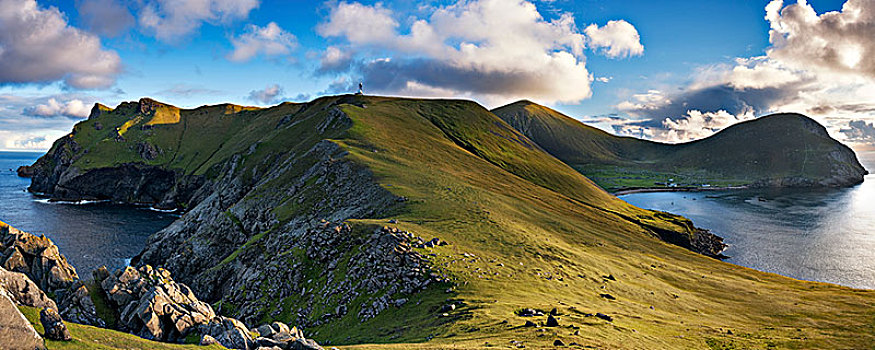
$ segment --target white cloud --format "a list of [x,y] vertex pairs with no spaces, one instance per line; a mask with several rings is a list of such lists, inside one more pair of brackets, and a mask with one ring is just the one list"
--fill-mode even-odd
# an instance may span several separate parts
[[139,21],[140,25],[160,40],[167,42],[173,41],[193,33],[205,22],[215,24],[223,23],[246,18],[252,10],[259,6],[261,0],[154,0],[146,3],[139,13]]
[[352,63],[353,55],[352,49],[348,48],[343,48],[335,46],[329,46],[322,54],[320,58],[320,63],[319,72],[323,73],[341,71],[349,69]]
[[45,104],[38,104],[32,107],[25,108],[24,113],[31,116],[50,117],[62,116],[76,118],[84,118],[88,116],[90,112],[91,106],[85,104],[82,100],[76,99],[72,99],[65,102],[60,102],[54,98],[50,98]]
[[631,24],[623,20],[614,20],[608,22],[605,26],[601,27],[595,24],[588,26],[584,31],[588,38],[591,46],[595,48],[602,48],[602,52],[607,56],[611,58],[625,58],[633,56],[639,56],[643,54],[644,48],[640,41],[640,36],[636,28]]
[[85,0],[78,3],[77,10],[83,22],[88,29],[93,32],[100,35],[112,37],[117,36],[125,31],[135,23],[134,17],[126,6],[114,0]]
[[105,88],[114,84],[116,75],[122,71],[121,59],[114,51],[104,50],[98,37],[69,25],[64,16],[56,7],[40,8],[35,0],[0,0],[0,69],[0,83],[46,83],[62,80],[69,86],[75,88]]
[[380,3],[370,6],[355,2],[341,2],[332,8],[328,21],[317,26],[317,32],[324,37],[344,37],[354,44],[362,44],[379,43],[385,40],[392,40],[396,35],[396,29],[400,24],[392,18],[392,11],[386,8]]
[[267,56],[273,56],[288,55],[297,46],[296,37],[292,34],[284,30],[274,22],[270,22],[264,27],[259,27],[251,24],[246,27],[246,32],[230,40],[235,49],[226,57],[230,60],[236,62],[245,62],[260,54]]
[[[696,135],[686,131],[688,125],[674,122],[690,119],[687,111],[700,111],[704,114],[723,111],[732,116],[746,115],[750,110],[753,115],[764,115],[779,112],[796,112],[803,113],[824,124],[833,136],[844,141],[859,142],[867,129],[855,120],[875,118],[875,60],[869,59],[875,52],[875,2],[868,0],[847,0],[841,10],[819,14],[805,0],[786,6],[779,0],[767,4],[765,18],[770,25],[769,38],[771,44],[764,56],[735,59],[734,64],[709,66],[695,73],[693,83],[662,99],[646,101],[634,96],[618,104],[617,108],[636,118],[650,119],[631,124],[654,131],[644,136],[655,139],[678,139],[668,131],[674,129],[685,130],[677,135]],[[707,136],[707,128],[701,129],[701,136]],[[667,117],[673,123],[661,123]]]
[[875,2],[868,0],[847,0],[840,11],[833,11],[818,15],[814,8],[804,0],[784,7],[782,0],[772,0],[766,8],[766,18],[770,25],[769,39],[772,46],[768,51],[768,56],[796,68],[806,70],[822,70],[836,73],[859,74],[875,77],[875,60],[871,59],[875,52]]
[[841,133],[845,134],[848,140],[852,142],[875,144],[875,123],[868,123],[863,120],[852,120],[848,122],[847,127],[840,130]]
[[[578,102],[591,96],[591,84],[594,78],[586,68],[585,46],[587,37],[579,31],[571,13],[559,13],[552,19],[543,18],[534,3],[521,0],[460,0],[450,5],[420,9],[429,14],[424,17],[397,14],[379,4],[372,6],[356,3],[342,2],[333,7],[327,20],[316,28],[323,37],[343,39],[351,52],[389,58],[380,60],[364,58],[353,61],[354,73],[364,78],[365,84],[377,92],[471,97],[492,103],[499,103],[522,98],[535,99],[546,102]],[[619,48],[621,44],[617,43],[618,50],[631,54],[638,52],[637,48]],[[326,52],[324,62],[337,62],[342,60],[331,60]],[[395,18],[405,18],[403,24]]]
[[255,90],[251,91],[248,97],[251,100],[263,104],[272,104],[280,102],[283,98],[282,96],[284,92],[283,88],[276,84],[272,84],[274,85],[269,85],[263,89],[259,90]]
[[634,122],[627,120],[615,120],[612,124],[614,131],[619,135],[643,138],[672,143],[686,142],[707,137],[734,124],[756,118],[751,110],[735,115],[723,110],[719,110],[715,112],[704,112],[697,110],[690,110],[685,115],[678,118],[666,118],[658,122],[654,121]]

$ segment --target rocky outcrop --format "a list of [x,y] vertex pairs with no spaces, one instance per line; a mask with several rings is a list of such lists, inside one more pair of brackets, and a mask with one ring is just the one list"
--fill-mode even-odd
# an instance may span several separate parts
[[168,271],[160,268],[155,270],[150,266],[144,266],[137,269],[130,267],[119,270],[99,283],[115,308],[120,311],[120,322],[123,327],[144,338],[165,341],[175,341],[196,330],[198,326],[205,324],[216,316],[211,306],[198,300],[187,286],[173,281]]
[[7,295],[0,293],[0,326],[0,346],[5,350],[25,350],[46,349],[43,339],[21,312],[16,305]]
[[[44,236],[40,237],[18,230],[0,221],[0,268],[21,273],[34,281],[39,290],[49,292],[55,296],[57,304],[53,301],[50,306],[56,310],[60,310],[60,314],[68,320],[78,323],[96,326],[104,326],[104,321],[99,318],[87,288],[80,280],[75,268],[67,262],[66,258],[60,253],[58,248],[51,240]],[[32,305],[39,307],[49,307],[49,305]]]
[[28,166],[27,165],[23,166],[20,166],[17,170],[17,174],[19,177],[23,177],[28,178],[32,177],[34,173],[34,170],[32,166]]
[[33,280],[42,290],[52,292],[61,291],[69,288],[78,278],[75,268],[67,262],[66,258],[60,254],[58,247],[45,236],[38,237],[29,233],[20,231],[0,221],[0,262],[0,266],[10,271],[23,273]]
[[[393,233],[369,228],[357,231],[342,223],[345,219],[371,217],[393,209],[404,201],[377,185],[369,171],[345,159],[346,153],[331,141],[321,141],[307,152],[276,163],[267,173],[257,175],[255,185],[248,186],[241,181],[236,160],[224,166],[224,174],[210,189],[210,193],[183,217],[150,238],[150,242],[137,260],[139,264],[157,264],[173,271],[178,279],[189,284],[199,297],[212,303],[219,302],[230,315],[250,322],[277,315],[285,308],[292,308],[290,322],[304,326],[326,323],[343,316],[354,307],[348,304],[359,295],[367,295],[360,318],[369,319],[389,306],[400,305],[392,293],[411,293],[421,290],[427,283],[426,269],[399,232]],[[313,273],[328,275],[328,280],[308,283]],[[310,315],[319,306],[335,311],[319,315]],[[291,207],[289,217],[277,218],[276,213]],[[296,305],[279,305],[292,296]],[[328,301],[325,295],[340,295],[339,300]],[[260,190],[269,184],[270,191]],[[350,251],[362,252],[351,256]]]
[[59,341],[68,341],[73,339],[70,333],[57,310],[53,308],[43,308],[40,313],[40,322],[45,331],[44,333],[46,338]]
[[81,280],[77,280],[68,290],[58,295],[58,303],[60,307],[61,316],[66,320],[75,323],[100,327],[106,327],[105,321],[99,317],[96,311],[96,307],[91,297],[89,289]]
[[[283,349],[322,349],[314,341],[304,338],[302,333],[293,327],[293,332],[287,325],[275,322],[274,326],[277,330],[264,335],[251,331],[239,320],[228,317],[218,316],[210,305],[200,301],[186,285],[174,281],[167,270],[146,265],[137,269],[130,267],[118,270],[104,278],[100,284],[113,307],[119,310],[121,328],[148,339],[163,341],[176,342],[191,334],[200,335],[202,345],[219,344],[230,349],[258,349],[268,342]],[[103,276],[101,272],[95,276]],[[264,325],[258,329],[265,329]]]
[[57,309],[56,303],[50,298],[32,281],[25,274],[16,272],[11,272],[0,267],[0,293],[9,297],[15,304],[39,308],[52,308]]

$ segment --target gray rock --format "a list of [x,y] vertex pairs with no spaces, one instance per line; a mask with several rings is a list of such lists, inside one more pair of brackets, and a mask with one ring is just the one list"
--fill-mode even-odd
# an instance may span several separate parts
[[101,286],[120,312],[120,322],[135,333],[146,338],[164,341],[175,341],[194,331],[200,326],[206,324],[217,316],[211,306],[197,299],[194,294],[186,285],[174,282],[168,271],[160,268],[155,269],[147,265],[136,269],[129,267],[117,271],[102,282]]
[[19,310],[13,301],[5,294],[0,294],[0,326],[0,342],[4,350],[23,350],[46,349],[43,340],[30,323]]
[[264,337],[270,337],[274,335],[275,333],[274,329],[269,325],[263,325],[259,327],[255,330],[259,333],[259,336]]
[[41,310],[40,315],[40,321],[45,331],[45,337],[52,340],[65,341],[72,340],[72,336],[63,321],[59,313],[54,308],[46,308]]
[[0,266],[0,293],[7,296],[17,305],[29,306],[39,308],[52,308],[57,309],[56,303],[51,299],[30,279],[24,273],[10,272]]
[[251,337],[248,328],[241,322],[235,319],[226,317],[219,316],[212,319],[205,325],[201,326],[202,333],[211,336],[223,346],[230,349],[248,350],[257,348]]

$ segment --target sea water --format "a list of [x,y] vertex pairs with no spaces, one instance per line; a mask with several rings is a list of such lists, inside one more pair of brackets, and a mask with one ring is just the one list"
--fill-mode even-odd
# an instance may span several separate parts
[[[859,288],[875,289],[875,175],[868,175],[862,184],[850,188],[836,189],[782,189],[778,190],[756,189],[720,192],[679,192],[641,193],[619,196],[624,200],[639,207],[675,213],[691,219],[696,226],[709,229],[714,233],[723,237],[729,246],[723,254],[730,256],[727,262],[805,280],[827,282]],[[859,159],[870,172],[875,172],[875,152],[858,152]]]
[[175,214],[152,211],[145,207],[136,207],[105,202],[85,201],[71,203],[53,202],[25,191],[30,184],[30,179],[18,177],[16,171],[19,166],[32,164],[41,154],[28,152],[0,152],[0,220],[20,230],[38,235],[44,234],[51,239],[83,278],[90,278],[90,272],[100,266],[105,265],[112,270],[124,266],[143,249],[150,234],[157,232],[167,226],[179,216]]

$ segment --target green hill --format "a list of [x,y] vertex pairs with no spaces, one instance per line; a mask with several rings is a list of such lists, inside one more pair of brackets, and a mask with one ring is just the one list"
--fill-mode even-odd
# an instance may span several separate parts
[[[137,262],[164,266],[222,313],[253,324],[276,319],[302,326],[321,344],[378,348],[428,348],[551,347],[555,340],[577,347],[653,349],[680,348],[852,348],[872,345],[875,293],[820,283],[805,282],[724,263],[678,246],[709,252],[715,243],[683,217],[636,208],[610,195],[482,106],[469,101],[405,99],[364,96],[336,96],[258,110],[226,105],[184,110],[147,100],[93,113],[35,164],[34,190],[68,198],[121,198],[130,201],[186,207],[184,216],[151,238]],[[554,308],[559,327],[526,327],[526,320],[543,325]],[[522,317],[531,308],[538,316]]]
[[857,160],[852,150],[831,138],[823,127],[813,120],[800,114],[776,114],[733,125],[708,138],[681,144],[664,144],[633,138],[616,136],[586,125],[549,108],[526,101],[520,101],[492,111],[553,155],[585,174],[606,189],[614,190],[633,187],[654,187],[667,186],[671,178],[676,183],[691,186],[706,184],[720,186],[742,185],[765,186],[845,186],[860,183],[866,172]]

